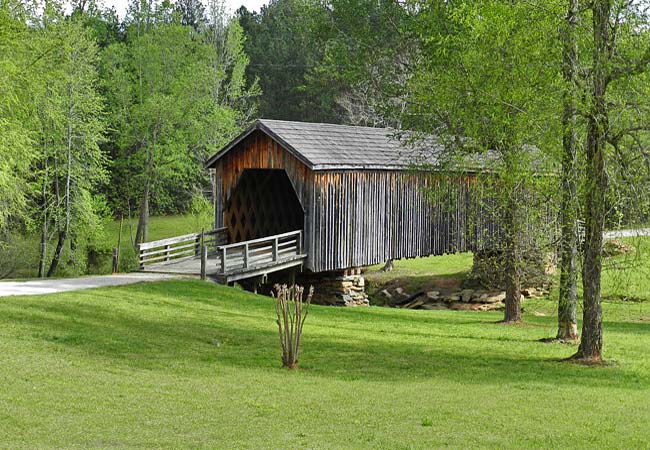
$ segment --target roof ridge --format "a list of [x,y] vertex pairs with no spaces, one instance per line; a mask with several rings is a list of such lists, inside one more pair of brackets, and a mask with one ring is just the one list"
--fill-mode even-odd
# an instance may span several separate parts
[[357,125],[340,124],[321,122],[309,122],[295,121],[275,119],[259,118],[256,122],[270,122],[291,124],[306,125],[310,125],[332,127],[337,127],[353,129],[378,130],[387,130],[399,132],[402,131],[392,127],[377,127]]

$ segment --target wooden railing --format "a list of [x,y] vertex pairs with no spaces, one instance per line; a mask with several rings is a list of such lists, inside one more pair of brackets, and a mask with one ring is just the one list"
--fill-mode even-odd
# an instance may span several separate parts
[[194,233],[160,240],[142,243],[138,245],[138,252],[140,269],[142,270],[149,265],[163,263],[172,261],[177,262],[183,260],[200,257],[202,245],[206,247],[209,254],[215,254],[219,246],[227,242],[226,227],[201,233]]
[[251,270],[268,266],[302,256],[302,231],[298,230],[273,236],[226,245],[219,246],[217,250],[220,261],[220,273],[226,275],[230,273]]

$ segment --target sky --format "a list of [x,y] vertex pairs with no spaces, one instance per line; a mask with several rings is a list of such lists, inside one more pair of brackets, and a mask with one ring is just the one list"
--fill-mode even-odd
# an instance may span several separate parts
[[[262,5],[267,4],[269,0],[225,0],[226,6],[230,9],[230,13],[232,13],[241,6],[245,6],[249,10],[259,11]],[[104,4],[109,7],[114,6],[120,18],[123,18],[125,13],[128,0],[102,0]]]

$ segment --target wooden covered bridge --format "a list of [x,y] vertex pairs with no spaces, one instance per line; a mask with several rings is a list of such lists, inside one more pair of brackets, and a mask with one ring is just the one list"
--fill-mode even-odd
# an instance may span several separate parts
[[[215,229],[209,235],[211,246],[208,274],[227,282],[259,276],[297,266],[312,272],[339,272],[380,263],[389,260],[473,250],[482,237],[491,233],[489,222],[482,223],[473,188],[475,175],[466,171],[454,175],[438,173],[425,167],[435,166],[436,144],[416,148],[402,144],[391,129],[268,120],[259,120],[212,157],[206,164],[212,175],[215,218]],[[174,258],[167,257],[159,243],[144,244],[143,268],[152,267],[147,260],[147,252],[159,251],[154,266],[173,266]],[[197,254],[199,235],[187,235],[186,259],[191,261]]]

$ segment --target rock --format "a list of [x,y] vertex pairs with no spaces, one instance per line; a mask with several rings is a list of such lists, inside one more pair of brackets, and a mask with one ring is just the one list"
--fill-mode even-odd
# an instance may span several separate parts
[[394,296],[386,289],[383,289],[380,293],[385,297],[388,299],[390,299]]
[[466,303],[470,302],[475,291],[472,289],[465,289],[460,292],[460,297],[463,302]]
[[402,287],[397,287],[396,289],[395,287],[395,292],[400,295],[408,296],[408,293],[407,295]]
[[529,298],[537,295],[537,291],[535,288],[529,287],[531,288],[526,288],[521,290],[521,294],[526,298]]
[[357,282],[357,286],[362,288],[365,287],[365,281],[364,277],[359,277],[358,281]]
[[451,303],[460,302],[461,300],[461,296],[457,294],[453,294],[448,297],[448,301]]
[[425,299],[416,299],[412,301],[401,307],[404,308],[411,309],[415,309],[423,305],[425,301],[423,300]]
[[427,298],[434,300],[436,300],[440,298],[440,292],[438,291],[428,291],[426,294]]
[[493,303],[499,303],[504,301],[505,299],[505,292],[502,292],[498,293],[494,292],[488,294],[484,301],[484,303],[492,304]]
[[440,303],[426,303],[428,304],[423,304],[420,309],[427,310],[439,310],[448,309],[444,304]]

